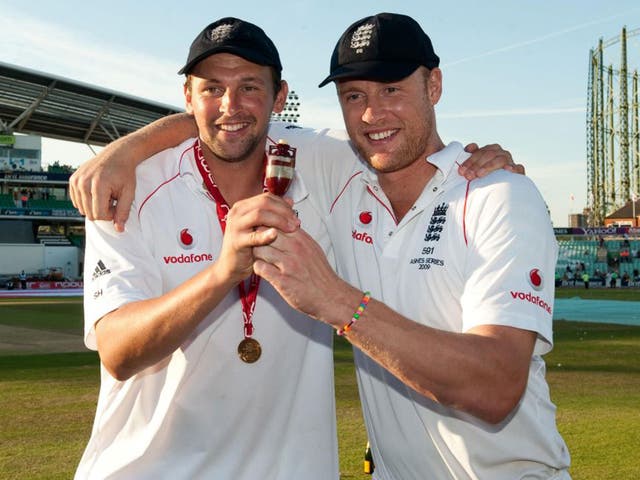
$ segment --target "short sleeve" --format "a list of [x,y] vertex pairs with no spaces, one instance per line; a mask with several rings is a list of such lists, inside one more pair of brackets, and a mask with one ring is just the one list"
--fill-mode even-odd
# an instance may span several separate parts
[[546,353],[552,349],[552,320],[554,293],[554,276],[557,253],[557,246],[546,205],[533,183],[526,177],[505,172],[496,172],[487,177],[471,183],[466,202],[464,227],[467,240],[467,260],[464,268],[466,281],[462,298],[463,326],[465,332],[474,326],[486,324],[511,326],[536,332],[539,336],[535,348],[536,355]]
[[162,284],[159,269],[148,246],[150,242],[146,242],[135,212],[134,206],[123,233],[116,232],[111,221],[86,221],[86,241],[84,271],[85,286],[84,297],[85,324],[84,337],[86,346],[91,349],[97,349],[94,326],[103,316],[127,303],[155,297],[161,294],[160,288]]

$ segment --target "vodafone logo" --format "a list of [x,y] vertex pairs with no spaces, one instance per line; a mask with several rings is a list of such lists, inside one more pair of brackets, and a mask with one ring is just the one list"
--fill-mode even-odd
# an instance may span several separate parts
[[538,291],[542,290],[544,284],[542,275],[539,269],[535,268],[530,271],[527,275],[527,280],[534,290]]
[[370,235],[365,232],[359,232],[355,230],[352,230],[352,238],[358,241],[364,242],[364,243],[373,245],[373,239]]
[[370,224],[372,222],[373,218],[372,213],[369,211],[363,211],[359,213],[358,217],[358,221],[361,225],[365,226]]
[[548,314],[552,314],[551,306],[541,297],[534,295],[530,292],[524,293],[526,292],[509,291],[513,299],[531,303],[532,304],[536,305],[546,311]]
[[182,248],[189,250],[195,247],[196,241],[194,236],[189,228],[182,228],[178,233],[178,241]]
[[209,253],[197,254],[192,254],[189,255],[181,254],[178,256],[164,256],[163,259],[166,264],[187,264],[191,263],[212,262],[214,257]]

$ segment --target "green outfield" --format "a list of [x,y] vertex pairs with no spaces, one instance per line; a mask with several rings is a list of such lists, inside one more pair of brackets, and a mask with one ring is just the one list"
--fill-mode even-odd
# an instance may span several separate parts
[[[0,470],[2,479],[67,479],[71,477],[89,435],[94,413],[99,383],[98,359],[96,353],[82,351],[82,306],[79,299],[0,300]],[[571,471],[574,479],[599,480],[640,479],[640,465],[637,460],[640,441],[640,327],[559,321],[555,325],[556,348],[546,358],[552,397],[558,408],[558,423],[571,451],[573,463]],[[342,339],[337,338],[335,351],[336,367],[336,387],[342,479],[365,479],[370,477],[362,473],[362,457],[366,440],[358,400],[350,346]],[[637,290],[617,290],[615,299],[637,300],[640,294]],[[557,296],[576,296],[577,290],[566,292],[560,290]]]

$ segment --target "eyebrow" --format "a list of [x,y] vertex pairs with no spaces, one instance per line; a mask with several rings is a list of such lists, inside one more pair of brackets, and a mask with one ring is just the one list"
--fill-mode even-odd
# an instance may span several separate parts
[[[245,76],[247,77],[243,77],[239,80],[242,82],[253,82],[263,84],[267,84],[264,80],[259,77],[255,76]],[[216,77],[208,78],[207,78],[199,77],[208,82],[217,83],[225,83],[225,81],[217,78]]]

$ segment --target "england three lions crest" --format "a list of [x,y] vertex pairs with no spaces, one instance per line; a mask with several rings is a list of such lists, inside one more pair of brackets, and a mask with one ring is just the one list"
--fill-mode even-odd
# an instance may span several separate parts
[[446,216],[449,205],[444,203],[441,203],[435,207],[425,233],[424,240],[426,242],[438,242],[443,231],[446,220]]

